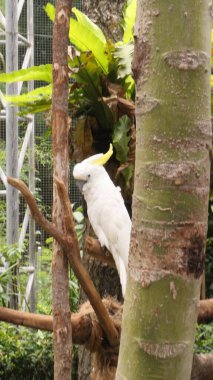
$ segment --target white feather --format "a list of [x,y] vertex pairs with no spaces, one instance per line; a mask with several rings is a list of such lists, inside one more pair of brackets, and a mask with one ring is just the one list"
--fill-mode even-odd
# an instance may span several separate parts
[[83,194],[87,204],[87,211],[90,222],[99,240],[101,245],[106,247],[113,255],[120,278],[123,295],[125,294],[127,275],[129,249],[131,226],[131,221],[127,211],[119,188],[114,185],[106,171],[102,166],[91,164],[92,159],[90,156],[90,160],[84,160],[82,163],[75,165],[73,173],[75,179],[85,182],[82,189]]

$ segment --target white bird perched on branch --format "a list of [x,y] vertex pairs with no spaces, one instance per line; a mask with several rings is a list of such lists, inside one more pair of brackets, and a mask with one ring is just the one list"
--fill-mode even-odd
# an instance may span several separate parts
[[75,165],[73,172],[73,175],[77,183],[81,189],[87,204],[87,210],[89,219],[94,231],[97,236],[102,247],[105,246],[113,255],[120,278],[123,296],[125,293],[127,277],[128,260],[131,226],[131,221],[123,200],[120,190],[120,188],[115,186],[103,166],[109,159],[113,153],[112,145],[111,144],[108,152],[104,154],[97,154],[90,157]]

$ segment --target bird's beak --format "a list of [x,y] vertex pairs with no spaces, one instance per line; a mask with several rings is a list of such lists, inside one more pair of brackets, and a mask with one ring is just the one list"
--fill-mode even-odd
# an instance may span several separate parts
[[87,182],[83,180],[77,180],[75,181],[77,186],[81,192],[82,192],[84,184]]

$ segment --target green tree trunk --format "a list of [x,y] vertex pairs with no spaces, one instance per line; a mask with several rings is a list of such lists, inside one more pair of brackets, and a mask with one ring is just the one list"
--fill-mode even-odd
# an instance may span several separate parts
[[190,379],[195,328],[200,288],[200,279],[203,269],[207,228],[207,218],[209,186],[211,135],[210,102],[210,53],[211,9],[209,1],[189,0],[178,1],[172,0],[138,0],[137,17],[135,32],[135,49],[133,67],[137,87],[136,96],[136,115],[137,135],[135,181],[133,201],[133,222],[129,266],[129,275],[125,300],[120,351],[116,380],[139,380],[162,379],[167,380]]

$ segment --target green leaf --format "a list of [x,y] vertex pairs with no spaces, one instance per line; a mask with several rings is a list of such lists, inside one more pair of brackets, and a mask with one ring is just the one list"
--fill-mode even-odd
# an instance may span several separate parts
[[72,79],[73,77],[77,83],[86,85],[87,86],[91,87],[90,92],[91,90],[91,94],[88,95],[93,98],[94,96],[98,97],[102,96],[99,90],[100,82],[101,70],[96,61],[95,60],[94,54],[91,52],[82,52],[81,51],[80,56],[76,56],[73,60],[69,60],[69,67],[71,71],[72,75]]
[[[106,43],[106,39],[101,29],[94,23],[83,13],[81,11],[74,7],[73,9],[72,7],[72,12],[74,13],[79,24],[80,24],[86,28],[86,30],[87,30],[92,33],[94,37],[95,37],[99,40],[105,45]],[[72,21],[71,19],[71,25],[69,26],[72,26]]]
[[52,85],[48,85],[48,86],[41,87],[29,92],[28,93],[14,96],[9,96],[1,94],[0,93],[0,98],[3,104],[9,104],[13,106],[17,106],[23,108],[20,112],[21,116],[30,113],[34,113],[43,112],[47,110],[51,107],[52,89]]
[[135,87],[135,83],[133,77],[130,75],[129,75],[125,78],[124,83],[125,92],[127,99],[134,99]]
[[121,163],[127,162],[127,158],[129,149],[128,145],[130,138],[128,134],[130,129],[131,123],[130,119],[127,115],[123,115],[120,119],[119,117],[118,123],[115,125],[113,135],[113,144],[115,148],[116,152],[116,159]]
[[134,169],[134,168],[133,164],[129,164],[129,165],[122,170],[121,169],[121,174],[122,174],[125,180],[125,182],[128,188],[130,184],[130,181],[132,177]]
[[2,95],[2,99],[4,103],[5,102],[13,105],[22,107],[27,106],[33,106],[33,104],[36,104],[49,101],[51,99],[52,93],[52,85],[47,85],[49,86],[40,87],[27,93],[19,95],[10,96],[6,95]]
[[4,82],[8,83],[15,82],[23,81],[36,80],[48,82],[52,82],[52,65],[50,64],[45,64],[47,65],[34,66],[29,68],[11,72],[9,73],[4,73],[0,74],[0,82]]
[[126,43],[127,43],[134,40],[133,31],[134,26],[135,22],[136,12],[136,5],[137,1],[135,0],[127,0],[126,5],[124,12],[123,21],[121,24],[121,27],[122,25],[124,31],[123,38],[123,42]]
[[52,22],[54,21],[55,17],[55,8],[51,3],[47,3],[44,7],[44,9],[47,15]]
[[106,52],[106,41],[105,37],[100,28],[99,28],[85,15],[81,12],[74,7],[72,10],[78,20],[70,19],[70,26],[69,37],[71,42],[81,51],[92,51],[97,62],[106,75],[108,72],[108,58]]
[[[70,27],[69,36],[70,40],[81,52],[90,51],[94,54],[94,56],[97,62],[106,75],[108,72],[108,60],[106,52],[106,39],[103,33],[100,28],[96,25],[84,14],[80,11],[75,8],[72,8],[72,12],[76,15],[76,20],[72,18],[70,20]],[[55,9],[53,5],[48,2],[44,8],[49,18],[54,22],[55,14]]]

